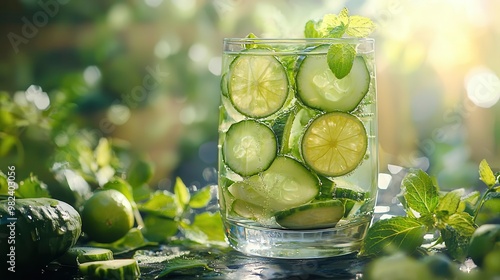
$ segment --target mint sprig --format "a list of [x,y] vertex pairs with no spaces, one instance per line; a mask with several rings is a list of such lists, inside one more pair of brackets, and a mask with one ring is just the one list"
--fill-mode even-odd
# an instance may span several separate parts
[[[346,35],[350,37],[361,38],[366,37],[373,32],[375,28],[375,24],[368,18],[360,16],[350,16],[347,8],[342,9],[338,15],[334,14],[326,14],[322,19],[317,21],[311,20],[306,23],[304,33],[305,38],[341,38]],[[351,70],[356,53],[355,47],[353,45],[345,43],[339,44],[332,44],[329,49],[327,55],[327,61],[330,69],[338,79],[341,79],[348,75]]]
[[484,159],[479,166],[479,178],[489,187],[480,198],[480,193],[476,191],[466,194],[464,189],[456,189],[445,193],[440,192],[435,180],[423,171],[414,169],[410,170],[401,182],[401,193],[399,197],[406,212],[404,217],[398,216],[376,222],[369,229],[362,245],[360,255],[377,255],[383,253],[392,253],[396,251],[413,252],[422,245],[426,233],[439,232],[439,236],[434,245],[445,243],[447,253],[456,260],[463,261],[467,255],[469,240],[478,226],[475,222],[475,218],[486,200],[500,197],[500,182]]

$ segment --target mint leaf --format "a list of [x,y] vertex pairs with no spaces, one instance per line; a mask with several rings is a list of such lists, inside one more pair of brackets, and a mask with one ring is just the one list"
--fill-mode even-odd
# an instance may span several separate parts
[[193,208],[202,208],[208,205],[212,197],[211,194],[211,186],[206,186],[194,194],[189,202],[189,206]]
[[111,163],[112,157],[112,151],[111,146],[107,138],[100,138],[97,146],[94,151],[94,155],[97,163],[99,167],[102,167],[107,166]]
[[[244,48],[247,49],[249,49],[258,48],[258,45],[256,44],[244,44]],[[249,39],[254,39],[258,38],[254,33],[250,33],[245,37]]]
[[380,220],[372,225],[369,229],[362,245],[361,251],[360,253],[364,255],[374,255],[382,253],[390,253],[397,251],[413,252],[417,248],[422,245],[424,239],[423,237],[426,232],[426,227],[414,219],[407,217],[402,217],[399,216],[384,220]]
[[433,183],[431,178],[428,174],[421,170],[411,170],[404,178],[401,184],[401,186],[407,206],[421,214],[428,214],[434,212],[439,200],[438,189]]
[[486,160],[483,159],[480,163],[479,168],[479,170],[480,180],[484,182],[489,188],[493,187],[496,183],[496,179],[494,174]]
[[349,13],[348,9],[345,7],[339,12],[338,19],[342,24],[346,25],[350,24],[350,20]]
[[483,203],[489,200],[494,199],[500,199],[500,192],[488,192],[485,196],[483,200]]
[[447,193],[441,198],[440,199],[435,211],[445,212],[448,216],[449,215],[456,213],[461,201],[461,198],[464,192],[464,189],[457,189]]
[[188,204],[190,199],[190,195],[189,191],[184,183],[181,178],[177,177],[176,180],[174,187],[175,202],[179,208],[180,212],[183,212],[184,207]]
[[164,242],[168,241],[168,238],[173,236],[177,234],[178,230],[178,222],[171,218],[167,218],[159,216],[153,215],[148,215],[143,219],[144,226],[141,230],[144,236],[149,240],[155,242]]
[[447,221],[446,225],[440,230],[441,236],[445,243],[447,249],[450,255],[455,259],[459,261],[463,261],[467,255],[467,252],[469,241],[476,228],[476,227],[473,221],[473,217],[467,213],[462,212],[451,215]]
[[305,38],[320,38],[324,37],[322,35],[316,28],[317,23],[313,20],[310,20],[306,23],[304,33]]
[[109,249],[115,254],[122,254],[144,247],[149,246],[153,246],[158,245],[156,242],[152,242],[145,239],[141,231],[137,228],[132,228],[125,236],[118,240],[114,242],[110,243],[100,243],[92,241],[87,244],[90,246]]
[[150,199],[145,202],[138,205],[138,208],[141,212],[152,213],[159,216],[171,218],[175,218],[177,215],[177,206],[175,202],[175,199],[173,194],[167,191],[156,191],[151,197]]
[[42,182],[35,176],[31,174],[28,178],[20,182],[18,187],[15,191],[15,196],[18,198],[34,198],[47,197],[51,197],[48,190],[46,185]]
[[189,258],[181,256],[179,257],[174,259],[168,260],[166,266],[159,274],[154,277],[154,279],[158,279],[164,277],[173,272],[180,270],[189,269],[198,267],[210,270],[214,270],[213,269],[209,267],[207,261],[202,259]]
[[466,212],[470,214],[470,215],[474,215],[475,208],[477,204],[479,201],[481,195],[479,191],[475,191],[470,193],[465,196],[461,197],[461,200],[457,210],[457,212]]
[[338,79],[341,79],[348,75],[351,70],[354,60],[356,53],[354,46],[347,44],[332,44],[329,48],[327,54],[327,62],[331,70]]
[[[332,14],[327,14],[323,16],[323,19],[317,24],[319,25],[317,29],[320,34],[322,34],[322,37],[326,37],[330,32],[332,29],[342,24],[342,20],[341,19],[338,15]],[[348,22],[343,23],[348,25]]]
[[346,34],[350,36],[355,37],[361,38],[366,37],[373,32],[375,28],[375,24],[368,18],[360,16],[352,16],[350,17],[349,18],[349,22],[348,27],[346,30]]
[[226,246],[222,220],[219,212],[213,213],[208,212],[204,212],[195,216],[192,224],[181,223],[181,229],[187,239],[197,242],[201,244],[214,244],[224,246]]
[[127,180],[132,187],[135,188],[141,187],[149,182],[152,178],[154,174],[154,170],[155,168],[152,162],[147,160],[141,159],[137,159],[139,160],[134,161],[128,170]]
[[343,23],[340,23],[342,24],[331,29],[329,29],[328,34],[324,36],[326,37],[329,38],[341,38],[344,34],[348,26]]

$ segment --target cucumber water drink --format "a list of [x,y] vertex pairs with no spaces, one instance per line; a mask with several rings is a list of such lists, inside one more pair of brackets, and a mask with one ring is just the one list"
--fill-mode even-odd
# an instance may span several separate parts
[[[378,161],[377,152],[376,85],[374,65],[374,40],[365,38],[319,39],[272,39],[244,38],[224,40],[219,131],[219,204],[229,243],[234,248],[246,254],[280,258],[317,258],[348,254],[357,251],[371,221],[377,192]],[[349,72],[339,79],[332,71],[327,58],[331,45],[348,46],[356,52]]]

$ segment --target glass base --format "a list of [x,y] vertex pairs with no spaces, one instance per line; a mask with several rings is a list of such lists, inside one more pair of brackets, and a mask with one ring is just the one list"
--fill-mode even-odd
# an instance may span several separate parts
[[247,225],[233,221],[225,221],[226,231],[229,245],[236,250],[248,255],[264,257],[287,259],[301,259],[322,258],[346,255],[359,251],[361,243],[371,222],[371,219],[364,219],[344,225],[333,228],[310,230],[293,230],[273,229]]

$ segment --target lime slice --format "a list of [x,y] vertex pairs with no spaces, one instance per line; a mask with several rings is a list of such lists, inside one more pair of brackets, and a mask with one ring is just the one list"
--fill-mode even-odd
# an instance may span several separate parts
[[305,162],[315,171],[326,176],[339,176],[344,175],[354,170],[362,161],[367,149],[367,135],[363,123],[356,117],[348,113],[336,112],[332,112],[320,116],[313,120],[306,130],[302,139],[302,154]]
[[241,55],[235,59],[231,65],[228,80],[228,91],[231,102],[236,109],[241,113],[249,117],[258,118],[266,117],[278,111],[284,104],[288,95],[288,81],[287,74],[283,66],[274,56],[266,55]]

